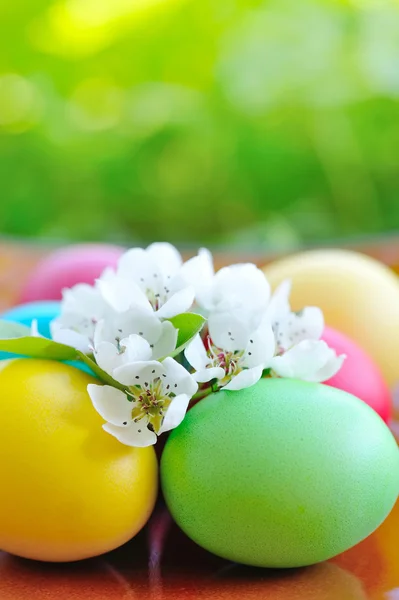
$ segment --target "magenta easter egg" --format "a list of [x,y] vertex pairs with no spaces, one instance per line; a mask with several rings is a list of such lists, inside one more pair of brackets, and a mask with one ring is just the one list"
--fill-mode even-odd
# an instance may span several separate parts
[[337,354],[345,354],[347,357],[338,373],[333,377],[324,383],[333,387],[343,390],[352,394],[362,400],[377,412],[386,423],[390,420],[392,403],[391,395],[388,387],[378,367],[371,358],[361,347],[343,333],[326,326],[322,338],[331,347],[336,350]]
[[32,272],[21,293],[20,302],[23,303],[42,300],[59,300],[62,296],[62,289],[71,287],[78,283],[84,283],[93,284],[107,266],[115,266],[124,249],[120,247],[106,244],[84,244],[66,247],[53,252],[42,260]]

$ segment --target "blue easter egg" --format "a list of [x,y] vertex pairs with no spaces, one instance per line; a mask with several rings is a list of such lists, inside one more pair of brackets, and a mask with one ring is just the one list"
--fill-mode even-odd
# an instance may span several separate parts
[[[0,319],[15,322],[30,327],[33,320],[37,319],[38,329],[39,333],[44,336],[50,338],[50,322],[60,314],[60,302],[52,301],[40,302],[42,301],[23,304],[13,307],[0,315]],[[0,360],[2,360],[16,357],[16,355],[5,352],[0,352]]]
[[[30,327],[33,320],[37,320],[38,330],[40,334],[51,339],[50,324],[52,320],[59,316],[61,303],[57,301],[36,301],[19,305],[12,308],[0,315],[0,319],[19,323]],[[84,371],[91,375],[94,375],[88,366],[78,361],[70,361],[66,364],[69,364]],[[18,356],[7,352],[0,352],[0,360],[15,358]]]
[[[7,321],[12,321],[28,327],[32,326],[32,321],[36,319],[39,332],[43,336],[51,339],[50,324],[52,320],[59,316],[61,309],[61,302],[51,301],[39,301],[37,302],[30,302],[11,308],[2,314],[0,314],[0,319]],[[71,366],[86,372],[90,375],[95,376],[90,368],[82,362],[74,360],[66,362]],[[19,355],[8,352],[0,352],[0,360],[5,360],[11,358],[17,358]]]
[[77,368],[93,377],[97,378],[97,375],[91,370],[89,366],[82,362],[78,361],[65,361],[65,363],[73,367]]
[[48,301],[44,302],[33,302],[20,305],[14,307],[1,314],[0,318],[4,320],[16,322],[30,327],[33,320],[37,319],[39,333],[44,336],[50,338],[50,322],[60,314],[60,302],[54,301]]

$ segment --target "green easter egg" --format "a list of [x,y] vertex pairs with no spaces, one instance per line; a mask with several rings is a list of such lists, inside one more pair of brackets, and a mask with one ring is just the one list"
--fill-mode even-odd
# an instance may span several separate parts
[[253,387],[238,391],[222,391],[199,402],[187,415],[185,420],[170,436],[162,456],[161,473],[163,490],[169,509],[178,524],[188,536],[210,552],[233,561],[256,566],[281,568],[310,565],[332,557],[352,547],[373,532],[385,519],[395,504],[399,491],[399,450],[391,432],[377,414],[365,404],[350,394],[328,386],[287,379],[263,379]]

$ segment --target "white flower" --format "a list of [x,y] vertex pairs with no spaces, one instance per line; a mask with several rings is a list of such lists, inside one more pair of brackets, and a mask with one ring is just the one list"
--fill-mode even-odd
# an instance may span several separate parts
[[157,436],[178,426],[184,418],[190,399],[199,387],[192,376],[172,358],[166,358],[162,363],[155,361],[142,361],[124,365],[114,370],[114,378],[127,387],[126,393],[111,386],[88,385],[88,391],[94,407],[107,423],[103,426],[104,430],[112,435],[125,445],[132,446],[147,446],[152,445],[157,441]]
[[40,334],[38,326],[38,321],[37,319],[33,319],[31,323],[30,331],[30,335],[33,337],[45,337]]
[[271,299],[268,307],[266,313],[272,325],[274,331],[279,352],[285,351],[304,340],[320,340],[324,329],[324,319],[322,311],[317,307],[306,307],[300,311],[292,313],[289,302],[289,296],[291,289],[291,282],[286,280],[276,290]]
[[344,355],[337,356],[335,351],[329,348],[325,341],[307,340],[303,340],[280,356],[276,356],[270,361],[270,366],[274,373],[281,377],[294,378],[312,382],[322,382],[327,380],[334,376],[340,369],[346,356]]
[[111,375],[114,369],[123,364],[140,360],[159,359],[167,356],[175,349],[178,335],[178,330],[168,321],[161,322],[153,313],[137,308],[123,313],[115,313],[106,320],[100,321],[95,328],[94,337],[94,355],[99,366]]
[[274,375],[282,377],[302,379],[306,381],[321,382],[327,380],[338,372],[342,365],[346,355],[337,356],[335,351],[329,347],[325,342],[320,340],[324,329],[324,319],[322,311],[316,307],[306,307],[298,312],[292,312],[289,303],[289,296],[291,289],[291,283],[287,280],[280,285],[272,297],[266,312],[266,317],[272,324],[276,340],[276,355],[271,361],[269,365]]
[[155,312],[159,318],[170,318],[187,311],[192,305],[194,300],[194,288],[186,283],[178,274],[182,266],[182,259],[178,252],[172,245],[165,243],[151,244],[147,249],[135,248],[129,250],[120,257],[116,273],[111,269],[107,269],[97,282],[103,296],[116,311],[123,312],[134,306],[138,306]]
[[277,288],[272,295],[269,301],[266,311],[266,315],[272,324],[277,325],[279,320],[287,316],[291,311],[289,296],[291,292],[292,285],[290,280],[284,280]]
[[210,324],[209,335],[205,346],[198,334],[185,351],[185,356],[188,361],[196,370],[194,374],[195,379],[200,382],[206,382],[216,379],[218,386],[228,390],[237,390],[254,385],[261,377],[263,371],[269,364],[274,354],[275,348],[275,338],[271,327],[268,321],[264,320],[255,332],[247,331],[242,327],[242,323],[235,321],[233,316],[220,314],[221,318]]
[[97,364],[105,371],[112,376],[115,369],[120,366],[134,362],[150,360],[152,353],[150,345],[147,341],[137,334],[132,334],[127,337],[120,340],[117,345],[106,341],[102,341],[97,343],[95,338],[94,354]]
[[176,274],[174,280],[177,287],[191,286],[195,291],[195,296],[197,300],[203,296],[206,296],[213,282],[214,274],[213,258],[211,253],[205,248],[201,248],[198,252],[198,254],[185,262]]
[[209,313],[215,312],[217,313],[234,310],[245,310],[247,314],[254,313],[263,313],[267,306],[270,296],[270,286],[263,272],[253,264],[238,264],[222,268],[216,273],[212,279],[209,278],[210,267],[204,268],[204,271],[208,273],[206,284],[203,288],[197,295],[197,302],[201,306]]
[[78,284],[72,288],[63,290],[63,297],[61,305],[61,315],[50,323],[51,334],[53,339],[58,342],[72,346],[86,353],[92,350],[95,326],[100,319],[106,318],[110,311],[110,308],[105,301],[98,289],[87,284]]

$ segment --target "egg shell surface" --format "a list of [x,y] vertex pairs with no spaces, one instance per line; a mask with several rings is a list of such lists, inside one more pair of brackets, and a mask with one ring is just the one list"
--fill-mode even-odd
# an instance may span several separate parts
[[279,568],[304,566],[320,562],[345,551],[365,538],[378,527],[391,511],[399,493],[399,453],[395,439],[380,417],[363,402],[347,393],[328,386],[287,379],[263,379],[254,386],[240,391],[221,391],[204,399],[190,410],[181,425],[173,431],[166,444],[161,463],[161,481],[166,502],[176,522],[189,537],[205,549],[229,560],[254,566]]
[[123,445],[102,429],[103,421],[92,405],[87,390],[88,383],[99,383],[83,372],[56,361],[28,359],[17,359],[0,363],[0,549],[22,557],[45,561],[74,561],[105,553],[127,542],[144,526],[152,511],[157,495],[158,481],[156,456],[153,448],[133,448]]
[[294,310],[299,310],[306,306],[319,306],[323,311],[326,324],[347,335],[364,349],[373,359],[380,369],[389,387],[399,380],[399,361],[397,357],[399,349],[399,280],[396,274],[383,264],[365,255],[352,251],[333,249],[323,249],[304,252],[278,260],[265,267],[264,271],[274,290],[285,279],[292,279],[291,303]]
[[50,254],[41,261],[32,272],[22,289],[20,301],[24,303],[41,300],[61,300],[63,288],[69,288],[79,283],[93,284],[95,279],[99,277],[105,268],[109,266],[114,267],[124,250],[120,247],[106,244],[83,244],[60,249]]
[[19,305],[11,308],[0,315],[0,319],[19,323],[28,327],[30,327],[33,320],[37,320],[38,329],[39,333],[45,337],[51,338],[50,327],[50,322],[54,319],[59,316],[61,308],[60,302],[56,301],[36,301]]
[[[19,305],[11,308],[0,315],[0,319],[21,324],[31,328],[32,321],[36,319],[39,333],[45,337],[51,338],[50,327],[50,322],[60,314],[60,302],[54,301],[36,302],[31,302]],[[15,358],[16,355],[6,352],[0,351],[0,360]]]
[[389,422],[391,417],[392,409],[392,403],[391,394],[389,389],[383,378],[380,370],[371,358],[359,345],[354,342],[347,336],[329,327],[325,327],[322,338],[328,345],[336,351],[338,355],[345,354],[346,358],[341,368],[336,375],[324,383],[352,394],[365,402],[378,413],[385,422]]
[[[0,315],[0,319],[19,323],[30,328],[33,320],[37,320],[38,330],[41,335],[45,337],[51,338],[50,324],[53,319],[59,316],[62,304],[58,301],[36,301],[16,306],[12,308]],[[67,363],[94,376],[94,375],[88,366],[82,362],[78,361],[68,361]],[[5,360],[15,358],[20,355],[12,354],[8,352],[0,352],[0,360]]]

